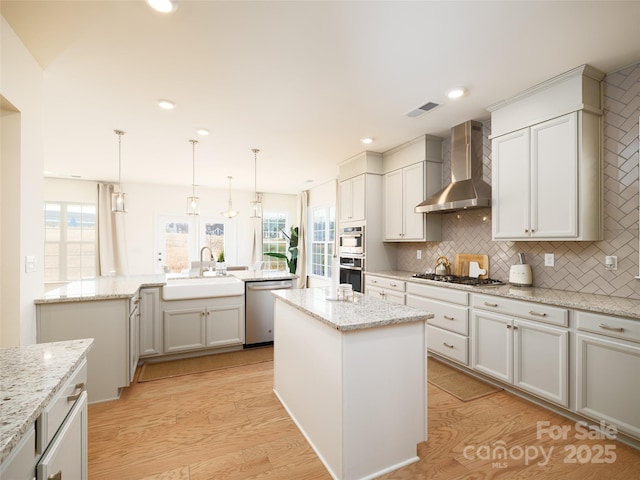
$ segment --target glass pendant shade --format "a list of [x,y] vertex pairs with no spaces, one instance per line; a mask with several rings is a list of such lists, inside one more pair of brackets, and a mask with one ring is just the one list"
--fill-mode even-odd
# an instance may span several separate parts
[[251,150],[254,154],[254,182],[255,200],[250,203],[250,218],[262,218],[262,207],[261,198],[257,191],[257,154],[260,150],[255,148]]
[[199,215],[200,213],[200,201],[199,197],[194,196],[190,196],[188,197],[187,198],[187,214],[190,215]]
[[126,205],[125,200],[126,194],[123,192],[115,192],[111,194],[111,211],[114,213],[126,213]]
[[192,144],[192,195],[187,197],[187,215],[200,215],[200,203],[199,198],[195,196],[195,145],[199,142],[196,140],[189,140]]
[[118,190],[111,194],[111,209],[112,213],[126,213],[126,207],[125,200],[126,194],[121,191],[121,173],[122,169],[121,167],[122,163],[121,146],[122,137],[126,132],[119,130],[114,130],[114,131],[118,137]]
[[228,206],[227,210],[220,213],[225,217],[228,218],[232,218],[236,216],[239,212],[233,209],[232,205],[231,194],[231,181],[232,177],[228,176],[229,185]]

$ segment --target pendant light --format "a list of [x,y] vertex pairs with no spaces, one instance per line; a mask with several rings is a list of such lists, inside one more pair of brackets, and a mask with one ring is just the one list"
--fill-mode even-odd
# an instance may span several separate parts
[[200,211],[199,202],[199,198],[195,196],[195,145],[199,142],[193,139],[188,141],[192,143],[192,195],[187,197],[187,215],[199,215]]
[[122,136],[126,132],[119,130],[114,130],[114,131],[118,137],[118,156],[119,160],[118,173],[118,183],[116,191],[111,194],[111,211],[114,213],[126,213],[126,209],[125,200],[126,194],[121,191],[121,149],[121,144]]
[[221,212],[221,215],[225,216],[227,218],[232,218],[236,216],[239,212],[234,210],[232,206],[231,191],[231,183],[232,177],[228,176],[229,187],[228,202],[228,207],[226,211]]
[[250,213],[250,218],[262,218],[262,207],[260,195],[257,191],[257,155],[260,150],[256,148],[253,148],[252,151],[254,154],[254,186],[255,200],[251,202]]

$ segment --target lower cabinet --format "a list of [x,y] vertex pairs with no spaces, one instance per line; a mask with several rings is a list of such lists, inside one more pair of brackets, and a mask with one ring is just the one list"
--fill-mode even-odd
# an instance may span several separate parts
[[469,330],[468,325],[469,310],[468,305],[468,294],[464,292],[408,282],[406,287],[407,293],[406,304],[415,308],[430,311],[435,316],[427,321],[426,340],[428,351],[441,355],[466,366],[469,364],[468,353]]
[[163,343],[162,316],[160,296],[161,291],[161,287],[153,287],[151,288],[141,288],[139,292],[140,300],[139,308],[140,320],[139,343],[139,353],[140,357],[149,357],[163,354]]
[[[640,383],[639,379],[640,365],[640,323],[636,320],[631,320],[583,312],[578,312],[578,331],[576,335],[577,360],[576,365],[576,412],[598,421],[603,421],[640,440]],[[607,336],[595,333],[602,332]]]
[[475,370],[515,386],[535,395],[565,407],[569,406],[568,384],[569,364],[569,334],[567,329],[554,327],[490,312],[474,310],[472,314],[472,324],[471,367]]
[[82,392],[65,421],[37,465],[36,471],[38,480],[58,480],[69,479],[86,480],[88,476],[87,447],[87,428],[88,424],[87,403],[87,392]]
[[365,294],[371,296],[377,297],[390,302],[405,305],[405,282],[388,278],[374,276],[366,274],[365,281]]
[[244,309],[243,296],[237,297],[223,297],[215,299],[164,302],[163,320],[164,346],[164,353],[169,354],[218,347],[240,345],[244,344]]

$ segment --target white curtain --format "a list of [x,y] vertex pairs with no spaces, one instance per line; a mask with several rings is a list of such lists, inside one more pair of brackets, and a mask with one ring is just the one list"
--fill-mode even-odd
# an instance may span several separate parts
[[250,232],[252,237],[251,244],[251,264],[255,266],[258,262],[262,262],[263,258],[263,247],[262,242],[263,238],[262,225],[262,218],[250,218]]
[[113,185],[98,183],[98,276],[104,276],[127,275],[127,260],[125,244],[124,217],[122,213],[117,214],[111,213],[111,195],[114,189]]
[[308,191],[302,191],[299,195],[298,242],[298,256],[296,273],[299,277],[297,283],[298,288],[306,288],[307,281],[306,266],[306,241],[308,198]]

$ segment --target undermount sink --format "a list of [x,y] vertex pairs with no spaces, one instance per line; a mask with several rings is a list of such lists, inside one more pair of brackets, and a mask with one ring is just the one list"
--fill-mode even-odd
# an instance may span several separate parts
[[222,297],[240,295],[244,294],[244,282],[235,277],[229,276],[220,276],[216,277],[209,277],[182,279],[171,279],[162,287],[164,300],[176,300],[202,298]]

